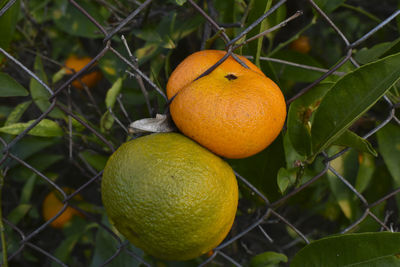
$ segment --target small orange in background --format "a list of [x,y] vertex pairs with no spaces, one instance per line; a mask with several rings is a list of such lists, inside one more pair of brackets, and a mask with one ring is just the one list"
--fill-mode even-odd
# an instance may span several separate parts
[[210,251],[206,253],[206,257],[208,257],[208,258],[212,256],[214,253],[213,249],[212,251],[211,249]]
[[178,65],[171,75],[167,85],[167,95],[169,99],[174,98],[170,105],[170,112],[173,120],[178,128],[182,133],[196,141],[216,154],[228,158],[244,158],[256,154],[268,146],[279,134],[283,126],[286,115],[286,105],[283,94],[277,85],[263,74],[261,70],[245,58],[240,56],[238,57],[246,63],[249,69],[244,67],[231,57],[226,60],[209,74],[197,80],[196,78],[225,55],[226,51],[210,50],[204,50],[191,55]]
[[[78,57],[74,55],[70,55],[65,62],[65,67],[66,65],[65,72],[66,74],[71,75],[79,71],[87,65],[93,59],[89,57]],[[102,76],[101,72],[97,70],[94,70],[87,74],[85,74],[81,76],[77,79],[72,82],[73,86],[79,89],[83,89],[83,87],[82,83],[84,83],[88,88],[92,88],[93,87],[101,80]]]
[[[42,205],[42,214],[45,221],[47,221],[54,217],[64,206],[61,200],[62,198],[61,194],[57,191],[51,191],[45,198]],[[71,221],[73,217],[77,215],[81,216],[81,213],[75,209],[71,207],[67,207],[61,215],[58,218],[49,224],[54,228],[62,228]],[[73,193],[74,191],[72,188],[62,187],[63,191],[69,194]],[[76,195],[73,199],[78,201],[83,199],[80,195]],[[57,195],[60,194],[60,196]]]
[[305,54],[309,52],[311,48],[309,38],[306,36],[300,36],[299,38],[293,41],[290,45],[290,49],[297,51],[297,52]]

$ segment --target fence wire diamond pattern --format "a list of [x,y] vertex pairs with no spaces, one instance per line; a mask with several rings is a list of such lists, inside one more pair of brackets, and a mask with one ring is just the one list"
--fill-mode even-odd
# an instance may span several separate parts
[[[8,261],[22,264],[26,255],[34,255],[46,260],[40,260],[40,264],[67,266],[59,252],[54,252],[55,240],[42,240],[42,234],[47,231],[51,231],[49,224],[62,214],[70,205],[84,214],[84,219],[92,223],[85,227],[88,232],[102,231],[104,240],[114,239],[113,243],[108,246],[110,256],[92,264],[96,266],[105,266],[123,256],[132,258],[132,262],[146,266],[151,266],[150,261],[117,234],[98,214],[74,205],[73,197],[79,194],[90,197],[94,204],[101,205],[99,189],[102,172],[92,167],[79,153],[85,149],[85,144],[75,144],[72,139],[72,123],[78,124],[88,133],[97,139],[109,154],[115,150],[117,142],[108,138],[85,118],[87,110],[83,111],[71,101],[71,82],[96,68],[96,63],[103,58],[111,55],[120,61],[129,77],[137,81],[145,98],[145,104],[149,113],[153,116],[164,107],[149,99],[149,94],[158,94],[160,99],[168,100],[164,91],[149,72],[142,70],[132,52],[137,48],[127,42],[123,34],[141,27],[141,21],[147,16],[162,16],[162,12],[158,14],[151,14],[151,7],[160,6],[160,10],[178,7],[172,3],[168,4],[161,1],[128,1],[130,10],[124,9],[124,4],[113,1],[94,1],[114,15],[114,21],[98,21],[79,1],[69,0],[68,5],[85,16],[96,28],[96,35],[103,35],[103,47],[84,68],[55,86],[33,70],[33,63],[24,60],[24,56],[13,54],[0,47],[0,52],[7,58],[8,70],[16,72],[14,76],[24,81],[34,79],[48,91],[48,104],[35,118],[27,128],[11,139],[0,138],[2,145],[2,167],[3,227],[19,239],[9,250]],[[210,264],[242,266],[263,247],[264,251],[271,250],[292,255],[298,250],[300,244],[308,244],[312,240],[321,238],[321,232],[325,231],[327,235],[335,233],[328,230],[329,226],[310,225],[312,220],[307,213],[300,214],[288,202],[329,175],[333,179],[349,190],[360,203],[361,215],[339,233],[349,233],[367,220],[371,220],[380,225],[380,231],[397,231],[396,224],[392,217],[393,210],[388,209],[382,219],[374,213],[374,208],[385,202],[392,202],[394,197],[400,193],[399,188],[380,196],[373,202],[365,198],[335,165],[334,161],[347,155],[351,149],[346,148],[333,154],[329,151],[322,152],[318,157],[319,171],[302,184],[292,189],[272,202],[245,177],[236,172],[242,194],[248,195],[248,199],[240,201],[239,208],[242,214],[237,216],[234,226],[228,237],[210,254],[201,258],[199,266]],[[354,57],[354,51],[383,28],[390,27],[391,23],[400,13],[400,9],[394,12],[356,40],[349,40],[338,25],[312,0],[301,1],[300,8],[281,21],[257,35],[248,37],[250,32],[269,17],[274,15],[281,6],[290,1],[285,0],[277,1],[261,16],[245,28],[242,20],[228,25],[219,24],[220,17],[213,7],[212,1],[199,1],[188,0],[178,12],[194,12],[200,15],[204,22],[197,26],[202,29],[203,40],[201,44],[203,50],[207,45],[207,40],[215,33],[215,42],[220,41],[224,43],[227,55],[200,76],[207,75],[229,56],[233,56],[240,64],[246,65],[232,53],[253,41],[284,27],[288,27],[310,12],[316,12],[326,27],[331,29],[342,43],[343,50],[339,61],[327,69],[271,57],[260,57],[260,61],[320,72],[320,77],[298,89],[287,101],[288,105],[317,86],[331,76],[342,76],[346,73],[338,69],[347,63],[357,68],[361,66]],[[55,112],[60,112],[68,117],[67,121],[60,122],[68,131],[68,135],[63,137],[64,148],[68,153],[70,168],[76,168],[86,179],[76,186],[76,191],[68,194],[52,175],[27,162],[26,157],[16,146],[29,137],[29,132]],[[35,228],[24,229],[24,224],[16,224],[7,219],[8,212],[17,207],[13,201],[19,196],[9,196],[7,188],[18,183],[9,180],[9,171],[16,166],[23,166],[25,170],[38,179],[41,188],[45,185],[50,190],[56,190],[62,195],[64,207],[52,219]],[[376,138],[376,134],[385,126],[389,124],[400,126],[400,119],[395,115],[399,105],[385,94],[377,104],[379,111],[380,122],[366,132],[363,137],[367,139]],[[119,140],[123,139],[122,135],[130,135],[127,126],[132,121],[123,100],[126,95],[120,94],[116,99],[117,114],[111,107],[108,113],[119,127]],[[100,109],[88,88],[83,89],[88,95],[90,111],[99,117],[106,111]],[[40,51],[38,46],[37,51],[23,51],[32,58],[37,52],[45,63],[57,67],[63,66]],[[77,263],[88,248],[96,249],[97,243],[81,247],[82,251],[74,251]],[[0,9],[0,17],[20,1],[10,0]],[[233,28],[239,29],[239,33],[232,40],[227,32]],[[44,194],[33,187],[32,198],[40,197]],[[26,11],[28,7],[27,1],[21,1],[21,8]],[[311,229],[319,227],[324,230],[317,233]],[[55,233],[54,239],[67,238]],[[324,200],[310,199],[310,203]],[[35,24],[35,18],[28,18]],[[283,44],[287,45],[292,40],[288,40]],[[75,242],[71,237],[71,246]],[[17,191],[25,194],[23,189]],[[234,253],[239,249],[241,253]]]

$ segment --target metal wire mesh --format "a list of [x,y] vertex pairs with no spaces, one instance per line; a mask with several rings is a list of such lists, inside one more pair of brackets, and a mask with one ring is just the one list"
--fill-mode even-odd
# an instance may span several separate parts
[[[100,197],[98,189],[102,173],[95,170],[84,162],[74,163],[86,178],[77,188],[75,192],[68,195],[59,184],[39,170],[28,163],[13,151],[14,147],[25,138],[30,131],[56,109],[59,110],[85,127],[87,131],[97,137],[111,153],[115,150],[113,144],[90,124],[78,107],[64,102],[72,81],[80,77],[93,67],[95,63],[107,54],[112,53],[124,63],[128,71],[141,83],[144,94],[154,90],[166,100],[165,94],[152,79],[140,69],[129,52],[127,57],[113,46],[112,38],[118,38],[121,31],[137,27],[138,23],[131,22],[145,14],[147,6],[159,4],[151,0],[147,0],[142,3],[138,1],[131,1],[138,6],[133,10],[129,10],[129,15],[124,18],[118,13],[119,21],[106,27],[104,21],[98,21],[75,0],[68,1],[91,21],[104,36],[104,48],[81,70],[77,72],[54,90],[27,66],[27,62],[22,62],[0,47],[0,52],[5,55],[23,79],[34,79],[47,89],[51,105],[45,111],[38,115],[31,125],[11,140],[0,139],[2,143],[2,171],[6,182],[10,163],[23,166],[36,175],[50,188],[57,190],[63,197],[64,206],[53,219],[34,229],[24,229],[3,218],[4,227],[12,230],[19,238],[19,245],[8,258],[11,263],[17,258],[20,263],[24,251],[31,251],[48,259],[46,263],[53,262],[63,266],[68,266],[52,253],[51,247],[41,241],[41,234],[49,229],[49,224],[65,211],[69,206],[73,206],[72,199],[77,194],[90,195],[94,202],[99,203]],[[331,164],[333,160],[345,156],[349,148],[329,156],[325,152],[320,155],[321,168],[319,172],[306,182],[273,202],[266,197],[244,177],[236,173],[242,192],[247,192],[254,203],[240,203],[239,209],[253,209],[244,215],[238,216],[233,229],[225,241],[199,263],[200,267],[212,262],[219,264],[232,264],[239,267],[249,259],[244,255],[254,255],[259,246],[292,255],[298,250],[297,244],[308,244],[310,240],[321,236],[316,236],[311,222],[312,218],[307,218],[307,214],[299,216],[287,202],[318,182],[328,173],[334,176],[353,193],[360,203],[361,216],[340,231],[347,234],[369,218],[381,226],[381,230],[393,231],[393,220],[388,212],[384,218],[380,218],[373,212],[373,208],[391,199],[400,192],[400,187],[381,196],[373,202],[367,199],[337,170]],[[204,30],[206,40],[211,32],[219,33],[218,37],[224,42],[227,52],[226,56],[201,76],[209,73],[229,56],[234,56],[236,60],[245,65],[232,53],[238,48],[257,38],[285,25],[300,16],[303,10],[311,9],[319,15],[334,32],[345,48],[340,61],[327,69],[323,69],[278,59],[261,57],[261,60],[307,69],[316,70],[322,73],[319,78],[299,89],[297,93],[286,101],[289,104],[313,88],[331,75],[341,75],[345,73],[336,71],[346,63],[350,62],[356,67],[360,66],[352,56],[355,49],[382,28],[386,27],[399,14],[400,10],[394,12],[375,27],[354,41],[350,41],[336,24],[311,0],[305,1],[302,10],[258,36],[249,39],[246,34],[276,11],[286,0],[277,1],[269,10],[231,40],[226,33],[226,29],[219,24],[217,14],[209,14],[193,0],[187,0],[186,9],[193,9],[206,19]],[[83,213],[86,220],[91,221],[113,238],[117,244],[112,250],[112,255],[99,265],[103,266],[113,261],[122,253],[129,255],[133,260],[146,266],[152,265],[135,252],[96,215],[75,207]],[[385,95],[379,103],[383,104],[381,110],[382,122],[371,129],[363,136],[370,139],[383,127],[389,123],[400,125],[400,120],[394,114],[400,103],[394,103]],[[120,118],[109,110],[120,126],[122,134],[128,131],[122,122],[131,121],[121,100],[125,96],[121,95],[118,99],[119,108],[126,117]],[[74,150],[81,149],[74,146],[70,136],[64,140],[70,154],[70,158],[78,157]],[[0,11],[0,17],[17,1],[11,0]],[[146,103],[150,114],[154,115],[156,108],[148,99]],[[105,1],[97,1],[112,11],[113,6]],[[235,247],[240,246],[242,253],[234,254]],[[7,203],[7,210],[12,209],[13,203]],[[334,234],[326,228],[326,235]],[[242,25],[238,22],[231,25]],[[287,232],[294,232],[290,236]],[[243,37],[247,38],[244,42]]]

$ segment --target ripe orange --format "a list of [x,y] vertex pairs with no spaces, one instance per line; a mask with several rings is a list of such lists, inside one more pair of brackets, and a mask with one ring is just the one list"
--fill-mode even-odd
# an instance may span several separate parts
[[293,41],[290,45],[290,49],[294,50],[301,53],[305,54],[309,52],[311,48],[309,38],[306,36],[300,36],[299,38]]
[[175,96],[170,105],[170,112],[173,120],[180,131],[215,153],[226,158],[243,158],[256,154],[268,146],[279,134],[283,126],[286,115],[286,106],[283,94],[277,85],[263,74],[261,70],[244,58],[240,57],[251,69],[247,69],[230,57],[218,67],[208,75],[196,80],[197,77],[224,56],[226,52],[213,50],[205,50],[193,54],[188,57],[173,71],[167,85],[167,94],[169,99]]
[[[45,221],[47,221],[54,217],[63,207],[64,205],[61,200],[62,197],[57,195],[60,192],[56,191],[51,191],[45,198],[42,204],[42,214]],[[71,221],[73,217],[77,215],[82,215],[77,210],[71,207],[67,207],[61,215],[49,225],[55,228],[62,228]],[[62,188],[67,194],[71,194],[74,190],[70,188],[64,187]],[[82,197],[79,195],[77,195],[73,198],[77,200],[82,200]]]
[[136,246],[142,249],[147,253],[161,259],[170,260],[186,260],[194,258],[206,253],[213,249],[226,237],[234,221],[238,202],[238,186],[233,170],[225,161],[190,139],[178,133],[159,133],[137,138],[122,145],[112,154],[105,167],[101,183],[101,191],[103,204],[110,220],[118,231]]
[[[65,66],[66,66],[65,70],[66,74],[71,75],[75,73],[71,70],[73,70],[76,72],[80,71],[83,68],[93,59],[89,57],[78,57],[74,55],[70,55],[65,62]],[[93,87],[99,82],[102,77],[102,75],[100,71],[96,70],[81,76],[77,79],[72,82],[73,86],[79,89],[83,89],[83,87],[82,83],[84,83],[88,88],[92,88]]]

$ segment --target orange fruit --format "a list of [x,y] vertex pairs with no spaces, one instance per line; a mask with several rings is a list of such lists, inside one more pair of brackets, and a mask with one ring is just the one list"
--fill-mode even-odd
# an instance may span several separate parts
[[283,126],[286,115],[286,106],[283,94],[277,85],[263,74],[261,70],[243,57],[238,56],[248,65],[249,70],[230,57],[208,75],[196,80],[197,77],[225,55],[226,51],[206,50],[194,53],[181,62],[171,75],[167,85],[167,95],[169,99],[174,98],[170,104],[170,112],[173,120],[181,132],[218,155],[228,158],[244,158],[256,154],[268,146],[279,134]]
[[[51,191],[45,198],[42,204],[42,214],[45,221],[47,221],[54,217],[64,206],[62,202],[62,198],[61,194],[57,191]],[[57,228],[62,228],[70,222],[74,216],[82,214],[72,207],[67,207],[61,215],[57,219],[50,223],[50,226]],[[69,194],[73,193],[74,191],[72,188],[62,187],[63,191]],[[75,200],[82,200],[82,198],[79,194],[74,197]]]
[[[66,66],[65,70],[66,74],[71,75],[79,71],[87,65],[92,59],[93,58],[87,57],[78,57],[74,55],[70,55],[65,62],[65,66]],[[88,88],[92,88],[93,87],[101,80],[102,76],[101,72],[97,70],[96,70],[86,74],[85,74],[81,76],[77,79],[72,82],[73,86],[79,89],[83,89],[83,87],[82,83],[84,83]]]
[[[173,72],[169,78],[167,85],[167,93],[168,99],[172,98],[178,91],[190,83],[215,63],[223,57],[226,53],[225,51],[215,50],[205,50],[194,53],[181,62],[178,66]],[[239,68],[239,66],[235,59],[229,57],[218,67],[227,70],[233,71],[233,72]],[[244,57],[238,55],[239,58],[252,70],[264,76],[265,76],[263,72],[254,64]]]
[[300,36],[299,38],[293,41],[290,45],[290,49],[297,51],[297,52],[305,54],[309,52],[311,48],[309,38],[306,36]]
[[140,137],[125,143],[116,150],[108,160],[104,170],[101,185],[102,200],[108,217],[117,230],[136,246],[142,249],[148,254],[164,260],[186,260],[195,258],[212,250],[226,237],[232,226],[237,209],[238,199],[238,185],[232,168],[219,157],[185,136],[177,133],[159,133]]

